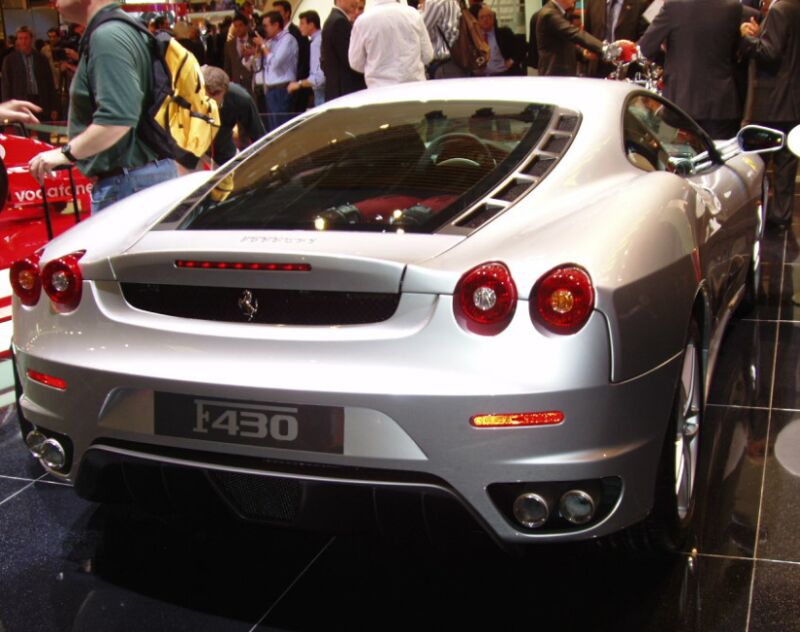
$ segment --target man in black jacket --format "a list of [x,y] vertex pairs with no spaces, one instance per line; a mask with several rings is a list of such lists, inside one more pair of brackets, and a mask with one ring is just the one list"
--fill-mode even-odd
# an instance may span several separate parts
[[336,0],[335,5],[323,26],[322,35],[322,68],[325,75],[325,98],[326,102],[338,97],[366,88],[363,74],[356,72],[350,67],[348,54],[352,28],[351,15],[354,15],[358,5],[358,0]]
[[[643,15],[648,3],[644,0],[586,0],[584,14],[584,29],[599,39],[611,42],[619,40],[637,41],[646,30],[648,25]],[[598,59],[590,62],[587,74],[592,77],[605,78],[613,71],[613,66]]]
[[[515,35],[509,27],[497,27],[495,12],[487,5],[472,5],[469,10],[476,14],[479,25],[490,48],[490,58],[486,68],[486,76],[519,75],[525,74],[523,66],[524,52],[518,44]],[[478,11],[473,11],[476,6]]]
[[[742,53],[757,62],[761,72],[772,79],[769,83],[770,89],[757,108],[764,119],[757,122],[787,132],[800,123],[800,84],[797,80],[797,70],[800,65],[800,0],[774,0],[761,27],[753,20],[741,26],[742,39],[740,47]],[[795,180],[799,160],[786,148],[772,155],[775,162],[775,177],[774,198],[768,219],[772,224],[785,228],[791,224],[794,202]]]
[[545,76],[575,76],[577,72],[576,44],[598,55],[602,53],[603,41],[582,30],[571,22],[570,15],[576,4],[576,0],[549,0],[540,11],[536,24],[536,37],[539,57],[538,74]]
[[202,70],[207,95],[216,100],[220,108],[220,128],[215,138],[212,150],[212,158],[216,164],[223,164],[235,156],[238,150],[233,138],[233,129],[238,125],[240,143],[244,145],[253,143],[267,133],[260,118],[254,101],[249,92],[237,84],[232,82],[223,70],[212,66],[204,66]]
[[34,49],[33,32],[26,26],[21,26],[16,32],[16,50],[5,57],[2,64],[2,100],[14,99],[30,101],[41,107],[48,119],[54,120],[58,119],[58,107],[50,64],[45,56]]
[[640,50],[648,58],[655,58],[664,43],[667,49],[664,66],[665,96],[674,102],[696,120],[713,139],[730,138],[736,134],[741,118],[741,106],[737,91],[734,69],[742,11],[740,0],[668,0],[639,41]]

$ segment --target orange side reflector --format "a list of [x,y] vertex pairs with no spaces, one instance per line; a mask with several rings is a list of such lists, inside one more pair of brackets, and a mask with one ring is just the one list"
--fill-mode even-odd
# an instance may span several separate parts
[[470,421],[471,425],[481,428],[492,427],[529,426],[554,425],[562,423],[565,417],[562,411],[545,411],[541,412],[512,413],[506,414],[486,414],[473,416]]
[[47,386],[61,390],[67,390],[67,382],[62,379],[32,370],[28,370],[27,373],[28,378]]

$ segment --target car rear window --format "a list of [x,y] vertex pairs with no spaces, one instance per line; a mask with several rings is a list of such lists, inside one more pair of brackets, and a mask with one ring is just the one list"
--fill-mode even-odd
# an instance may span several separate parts
[[383,104],[323,111],[296,124],[245,159],[225,166],[212,187],[188,199],[164,221],[174,228],[194,230],[275,229],[432,232],[487,194],[523,160],[537,144],[553,118],[554,106],[542,104],[432,101]]

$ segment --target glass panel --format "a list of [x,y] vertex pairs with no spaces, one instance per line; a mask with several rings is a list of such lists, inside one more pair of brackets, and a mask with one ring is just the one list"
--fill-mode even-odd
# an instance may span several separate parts
[[641,154],[649,165],[658,170],[674,170],[679,161],[687,161],[710,149],[706,141],[696,130],[692,121],[675,109],[662,101],[646,96],[637,96],[630,100],[626,111],[625,124],[626,151],[630,160],[639,167],[647,168],[638,162]]
[[210,229],[399,230],[431,232],[484,196],[517,167],[538,142],[550,123],[555,107],[522,103],[446,102],[408,102],[329,110],[310,117],[271,141],[232,171],[231,175],[200,200],[180,223],[179,229]]

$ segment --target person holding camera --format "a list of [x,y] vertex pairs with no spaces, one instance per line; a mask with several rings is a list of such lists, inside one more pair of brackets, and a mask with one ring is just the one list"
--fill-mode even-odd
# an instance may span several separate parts
[[234,17],[230,28],[233,34],[233,38],[226,42],[224,49],[224,62],[223,69],[230,79],[232,81],[248,90],[252,95],[252,72],[243,60],[250,58],[256,51],[251,37],[256,34],[250,30],[248,19],[244,14],[237,13]]
[[277,10],[266,13],[263,18],[263,26],[266,37],[262,38],[258,33],[253,40],[261,60],[262,83],[266,92],[268,130],[273,130],[292,117],[295,112],[288,86],[297,80],[297,69],[299,50],[296,40],[285,27],[285,23],[282,14]]

